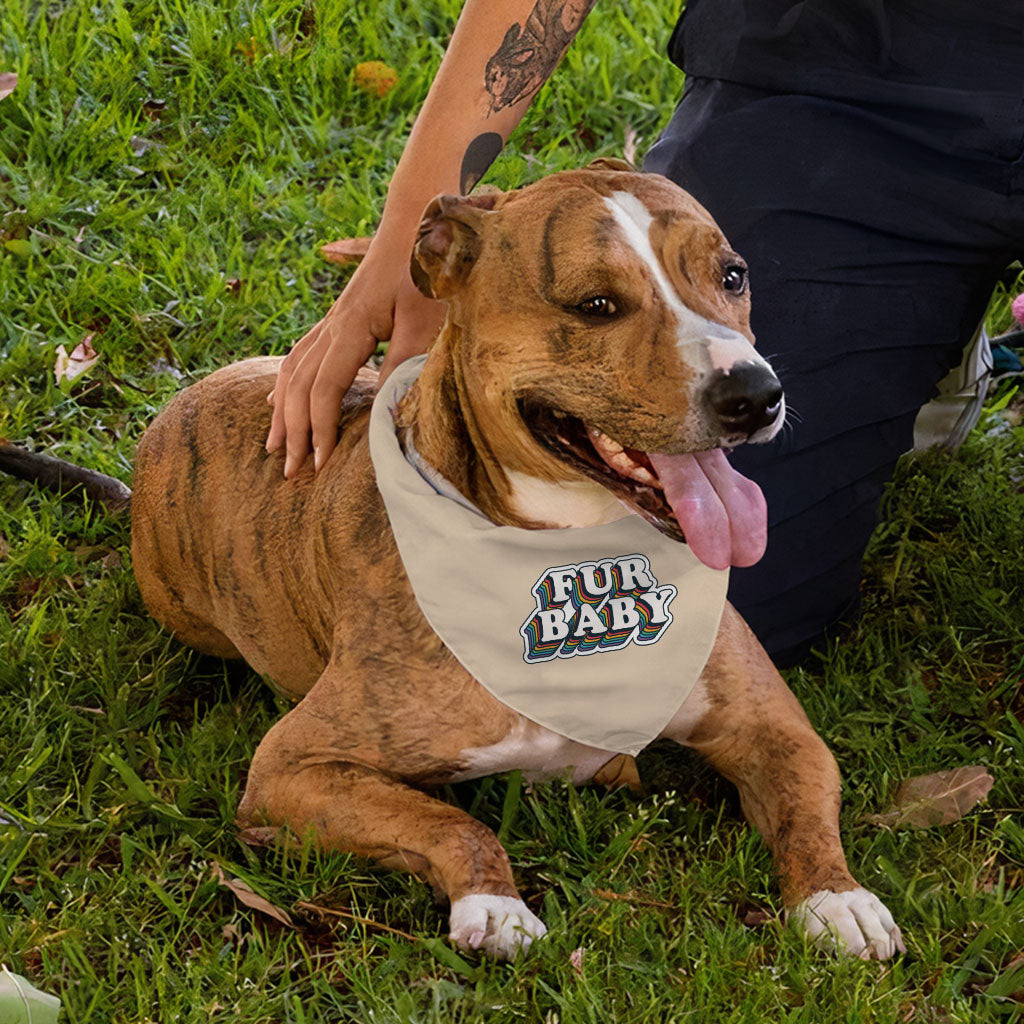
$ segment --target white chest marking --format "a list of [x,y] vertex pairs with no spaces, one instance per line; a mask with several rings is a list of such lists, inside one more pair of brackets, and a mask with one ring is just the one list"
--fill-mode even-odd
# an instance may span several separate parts
[[677,346],[684,361],[700,373],[706,374],[719,369],[726,374],[737,363],[744,362],[767,366],[766,362],[742,334],[724,325],[705,319],[684,304],[672,285],[650,242],[650,228],[654,217],[638,197],[626,191],[616,191],[604,201],[623,233],[626,241],[648,268],[662,302],[675,315],[677,323]]
[[633,513],[605,488],[589,480],[560,482],[550,482],[515,471],[506,471],[512,487],[510,503],[517,513],[527,519],[547,523],[556,527],[588,527],[613,522]]
[[467,748],[460,752],[460,758],[467,764],[464,771],[452,777],[451,781],[477,778],[512,770],[522,770],[528,781],[545,781],[563,776],[567,769],[573,769],[572,782],[577,785],[588,781],[609,761],[617,756],[616,752],[604,750],[568,739],[529,720],[521,717],[512,731],[498,743],[485,747]]

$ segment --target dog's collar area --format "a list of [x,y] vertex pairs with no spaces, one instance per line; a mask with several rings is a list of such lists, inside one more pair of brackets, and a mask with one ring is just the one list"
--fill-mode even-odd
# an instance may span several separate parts
[[484,514],[445,477],[434,467],[423,458],[417,450],[412,432],[408,429],[401,443],[402,450],[407,462],[414,468],[422,479],[431,486],[437,494],[455,502],[469,511],[482,515]]

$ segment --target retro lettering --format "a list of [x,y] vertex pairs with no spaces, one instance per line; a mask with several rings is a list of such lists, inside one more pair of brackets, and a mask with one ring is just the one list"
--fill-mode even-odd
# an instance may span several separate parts
[[678,590],[672,585],[659,586],[647,558],[638,553],[592,562],[548,568],[531,588],[537,606],[520,628],[524,643],[524,661],[530,664],[581,655],[619,650],[631,643],[645,645],[657,642],[672,622],[669,607]]

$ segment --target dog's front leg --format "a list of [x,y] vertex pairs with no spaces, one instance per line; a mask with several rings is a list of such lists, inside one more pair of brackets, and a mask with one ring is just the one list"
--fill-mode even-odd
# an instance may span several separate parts
[[417,874],[450,899],[450,938],[463,950],[479,949],[498,959],[512,959],[547,930],[520,898],[513,880],[507,854],[492,831],[460,809],[444,803],[360,761],[359,751],[353,750],[351,761],[335,749],[337,742],[321,716],[306,703],[315,691],[271,729],[256,751],[237,818],[241,827],[257,824],[285,825],[301,836],[312,830],[321,845],[371,858],[385,866]]
[[839,834],[840,776],[833,756],[814,730],[798,702],[740,616],[727,605],[713,652],[696,689],[664,734],[700,752],[721,773],[738,787],[744,813],[771,847],[789,915],[813,939],[824,945],[839,945],[857,956],[884,959],[903,949],[900,932],[887,908],[871,893],[858,885],[849,872]]

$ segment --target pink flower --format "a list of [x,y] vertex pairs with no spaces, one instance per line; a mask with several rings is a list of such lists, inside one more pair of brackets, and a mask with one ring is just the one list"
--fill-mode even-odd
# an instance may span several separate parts
[[1014,316],[1019,323],[1024,327],[1024,292],[1015,298],[1012,304],[1011,309]]

